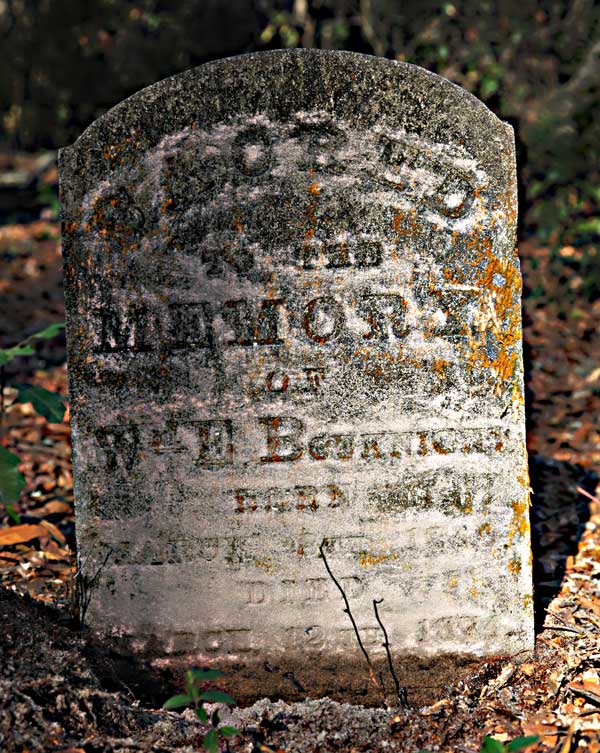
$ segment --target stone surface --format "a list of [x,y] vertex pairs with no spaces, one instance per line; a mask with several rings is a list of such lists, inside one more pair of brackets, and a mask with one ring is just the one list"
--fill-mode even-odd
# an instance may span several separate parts
[[515,249],[516,199],[513,131],[464,90],[418,67],[350,53],[287,50],[213,62],[145,89],[108,112],[60,155],[78,538],[82,568],[93,584],[87,618],[92,627],[122,636],[135,649],[164,662],[209,664],[236,671],[237,697],[324,695],[369,699],[374,692],[339,591],[318,554],[321,544],[332,572],[345,591],[365,647],[378,667],[385,665],[383,635],[372,608],[376,597],[400,678],[409,685],[433,684],[430,666],[447,671],[451,657],[516,653],[533,647],[533,628],[521,345],[519,264]]

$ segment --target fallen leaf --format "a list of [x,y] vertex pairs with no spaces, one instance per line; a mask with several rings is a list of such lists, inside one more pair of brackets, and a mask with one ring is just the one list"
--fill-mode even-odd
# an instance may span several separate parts
[[43,527],[58,541],[62,544],[66,544],[66,538],[58,528],[53,524],[48,521],[44,520],[39,524]]
[[26,542],[39,537],[47,535],[48,531],[43,525],[36,525],[24,524],[0,530],[0,546],[4,546]]

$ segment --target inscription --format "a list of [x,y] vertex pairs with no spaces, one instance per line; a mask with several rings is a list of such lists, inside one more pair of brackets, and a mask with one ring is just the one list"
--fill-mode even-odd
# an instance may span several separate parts
[[[463,218],[471,209],[475,200],[475,186],[473,177],[455,166],[451,159],[434,155],[430,148],[415,138],[402,138],[386,134],[381,137],[381,160],[385,167],[382,171],[377,164],[373,169],[373,175],[379,182],[392,187],[420,202],[425,206],[451,219]],[[421,194],[419,177],[425,174],[437,176],[435,191],[431,193]]]
[[245,489],[238,489],[227,492],[228,496],[233,497],[236,511],[241,513],[246,512],[285,512],[296,511],[315,512],[320,509],[330,509],[348,505],[348,495],[338,484],[327,484],[319,487],[308,485],[289,488]]
[[379,241],[364,237],[357,237],[336,241],[313,239],[304,243],[297,251],[298,262],[303,269],[311,270],[324,268],[329,269],[340,269],[377,267],[382,263],[383,255],[383,244]]
[[417,640],[424,642],[437,644],[444,643],[459,643],[463,645],[470,645],[474,639],[485,635],[485,630],[491,619],[476,615],[452,615],[429,620],[421,620],[417,626]]
[[320,434],[308,439],[304,439],[305,428],[301,420],[290,417],[271,417],[258,419],[266,430],[266,442],[269,453],[261,457],[262,462],[286,462],[298,460],[303,457],[310,458],[315,461],[351,461],[392,460],[405,458],[455,454],[490,453],[500,452],[504,446],[506,431],[499,428],[473,429],[457,429],[447,428],[442,430],[415,432],[386,432],[355,434]]
[[247,460],[248,432],[257,429],[262,432],[264,451],[252,459],[262,464],[287,463],[303,460],[310,462],[334,461],[342,463],[355,462],[392,461],[430,456],[485,454],[492,456],[503,451],[507,438],[507,431],[501,428],[445,429],[409,432],[343,433],[324,433],[308,436],[304,422],[292,416],[271,416],[257,418],[249,423],[238,423],[231,419],[191,420],[181,421],[173,417],[168,419],[164,428],[136,424],[118,425],[98,428],[94,433],[98,446],[103,451],[103,462],[106,470],[132,471],[149,453],[166,454],[185,453],[193,464],[207,470],[214,470],[234,464],[239,457]]
[[232,330],[233,335],[226,338],[225,343],[245,346],[260,345],[279,345],[284,342],[279,336],[279,310],[283,305],[283,299],[268,299],[260,302],[257,310],[252,302],[246,300],[228,301],[224,303],[221,312],[222,317],[227,326]]
[[315,395],[319,394],[326,380],[326,370],[321,367],[306,367],[299,369],[284,369],[279,368],[267,370],[260,375],[253,385],[253,394],[257,395],[261,393],[268,397],[282,397]]
[[459,474],[448,480],[433,474],[421,474],[417,476],[407,476],[402,484],[390,484],[372,487],[369,491],[369,499],[381,512],[396,513],[406,510],[420,510],[438,509],[447,515],[454,515],[458,513],[471,513],[476,509],[480,512],[488,509],[493,499],[491,492],[494,486],[494,476],[490,474],[473,475]]
[[[297,310],[291,309],[284,298],[278,297],[254,301],[246,299],[230,300],[217,304],[206,301],[169,303],[166,312],[159,308],[153,309],[145,302],[135,302],[120,308],[114,302],[94,311],[95,349],[96,353],[143,352],[240,346],[245,347],[284,345],[283,330],[286,322],[291,336],[307,343],[323,345],[349,339],[355,342],[392,343],[403,342],[408,332],[407,301],[402,295],[394,293],[356,293],[344,301],[332,296],[322,296],[311,299]],[[427,321],[427,335],[449,336],[464,335],[472,323],[471,306],[478,291],[455,292],[444,290],[445,310],[439,309],[439,301],[432,302],[439,315]]]
[[266,171],[270,165],[272,152],[271,137],[267,129],[262,126],[252,126],[245,129],[235,137],[232,150],[235,164],[244,175],[252,177],[260,175]]
[[99,198],[94,202],[91,225],[101,232],[107,232],[119,236],[132,236],[141,231],[145,223],[144,215],[140,208],[136,205],[130,194],[125,187],[119,187],[114,192]]

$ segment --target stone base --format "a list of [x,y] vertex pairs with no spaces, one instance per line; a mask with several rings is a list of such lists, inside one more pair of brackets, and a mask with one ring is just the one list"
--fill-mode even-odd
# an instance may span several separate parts
[[[125,639],[119,639],[115,645],[115,664],[117,672],[128,685],[131,681],[140,686],[140,672],[146,674],[156,696],[158,686],[164,687],[165,698],[183,683],[184,672],[191,667],[217,668],[225,674],[221,682],[214,683],[234,697],[240,706],[249,706],[263,698],[293,702],[326,697],[338,702],[371,707],[398,706],[395,681],[391,674],[385,655],[372,658],[374,673],[383,692],[372,681],[364,655],[355,650],[343,655],[292,655],[288,652],[272,652],[262,661],[249,658],[233,657],[228,660],[221,656],[218,663],[210,665],[194,654],[163,655],[146,653],[143,657],[132,652],[132,644]],[[485,664],[511,660],[521,662],[531,655],[525,650],[516,656],[479,656],[464,654],[441,654],[433,656],[401,655],[393,657],[394,669],[399,686],[404,689],[409,707],[419,707],[431,704],[447,696],[448,687],[468,678]],[[134,665],[136,677],[128,677]]]

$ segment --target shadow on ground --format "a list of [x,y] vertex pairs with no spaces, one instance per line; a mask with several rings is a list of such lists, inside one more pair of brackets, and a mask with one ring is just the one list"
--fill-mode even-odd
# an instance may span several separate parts
[[535,621],[537,634],[541,631],[549,604],[560,591],[567,564],[568,558],[577,554],[578,544],[590,515],[589,500],[578,488],[593,496],[599,478],[596,474],[580,466],[534,454],[530,459],[530,476],[533,493],[531,512]]

